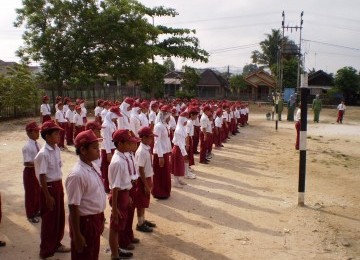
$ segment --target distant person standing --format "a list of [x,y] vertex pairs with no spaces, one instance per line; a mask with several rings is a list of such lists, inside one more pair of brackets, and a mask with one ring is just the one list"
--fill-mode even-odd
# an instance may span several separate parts
[[299,150],[299,140],[300,136],[301,120],[301,102],[299,102],[298,109],[296,113],[295,120],[296,124],[295,122],[296,136],[296,140],[295,149],[298,150]]
[[283,121],[282,120],[281,116],[283,111],[284,106],[284,102],[281,96],[280,95],[278,102],[278,117],[279,121]]
[[296,103],[296,94],[292,94],[294,95],[291,95],[289,100],[288,101],[287,106],[288,104],[288,109],[287,120],[292,122],[293,120],[294,122],[294,114]]
[[49,104],[49,97],[45,95],[45,96],[42,97],[42,103],[40,109],[41,118],[41,122],[43,123],[47,121],[51,120],[51,108]]
[[319,95],[317,94],[315,99],[313,101],[312,108],[314,112],[314,122],[320,123],[319,122],[319,118],[320,112],[322,108],[322,102],[319,98]]
[[345,113],[346,107],[343,100],[342,100],[340,104],[339,104],[337,108],[338,112],[338,114],[337,123],[341,123],[342,125],[343,118]]

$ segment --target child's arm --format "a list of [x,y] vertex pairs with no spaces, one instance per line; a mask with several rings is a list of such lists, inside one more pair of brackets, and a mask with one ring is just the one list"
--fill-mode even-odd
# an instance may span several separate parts
[[140,177],[143,183],[145,189],[145,193],[146,195],[150,194],[150,188],[147,181],[146,180],[145,174],[144,167],[139,166],[139,169]]
[[118,224],[118,219],[122,219],[123,217],[118,208],[117,202],[118,200],[118,192],[119,188],[116,188],[116,187],[112,189],[112,212],[113,218],[115,222],[115,224]]
[[80,217],[78,207],[79,206],[71,204],[73,205],[69,205],[70,217],[71,228],[74,235],[73,237],[75,246],[77,252],[81,253],[83,251],[84,247],[87,247],[85,239],[81,233],[80,230],[80,220],[79,222]]

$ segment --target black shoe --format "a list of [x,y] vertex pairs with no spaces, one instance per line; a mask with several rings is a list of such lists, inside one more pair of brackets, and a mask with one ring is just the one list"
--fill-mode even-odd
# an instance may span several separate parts
[[205,162],[200,162],[200,164],[209,164],[209,161],[207,160],[203,161]]
[[156,224],[150,221],[146,220],[144,222],[148,227],[155,228],[156,226]]
[[139,244],[140,242],[141,241],[137,238],[133,238],[131,242],[133,244]]
[[136,230],[142,232],[146,233],[150,233],[153,232],[153,229],[145,224],[144,222],[143,224],[139,226],[139,225],[136,226]]
[[6,246],[6,242],[2,241],[0,241],[0,247],[5,247]]
[[[119,249],[118,254],[119,254],[119,258],[117,259],[128,259],[133,257],[133,253],[132,252],[124,251],[123,249]],[[112,259],[116,259],[118,258],[114,258]]]
[[33,218],[28,218],[28,221],[31,223],[35,223],[33,224],[39,223],[39,219],[36,217],[31,217]]

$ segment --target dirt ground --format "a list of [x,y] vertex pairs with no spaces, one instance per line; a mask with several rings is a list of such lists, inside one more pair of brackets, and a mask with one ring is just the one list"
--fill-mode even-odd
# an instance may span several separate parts
[[[336,124],[336,109],[325,109],[321,112],[319,125],[312,123],[312,111],[309,110],[307,167],[305,207],[297,207],[297,196],[299,160],[299,152],[294,149],[295,135],[294,123],[285,121],[279,122],[279,128],[276,132],[274,121],[265,121],[265,113],[271,109],[253,105],[250,109],[250,126],[241,128],[241,133],[230,140],[222,150],[214,150],[214,156],[210,165],[201,165],[197,164],[194,168],[198,178],[194,180],[188,180],[188,185],[183,189],[173,188],[170,199],[165,201],[152,200],[150,208],[147,212],[147,219],[154,221],[159,225],[152,234],[134,233],[141,241],[134,251],[134,259],[281,259],[360,259],[360,108],[349,107],[345,115],[344,124]],[[40,224],[30,224],[25,217],[22,177],[22,158],[21,149],[26,139],[24,125],[29,119],[0,122],[0,170],[1,174],[0,191],[2,195],[3,218],[0,228],[0,240],[7,241],[7,246],[0,249],[0,259],[38,259]],[[69,152],[62,152],[64,181],[77,158],[72,147]],[[100,259],[109,259],[108,246],[109,223],[107,223],[101,241]],[[63,243],[69,246],[69,229],[67,221]],[[62,255],[58,254],[51,259],[70,259],[70,254]],[[110,211],[108,206],[105,213],[108,220]]]

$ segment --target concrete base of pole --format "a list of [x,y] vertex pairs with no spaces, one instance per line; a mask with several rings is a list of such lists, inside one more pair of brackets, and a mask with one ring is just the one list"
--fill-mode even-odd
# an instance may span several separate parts
[[299,192],[298,195],[298,206],[302,206],[301,207],[305,206],[304,201],[304,192]]

